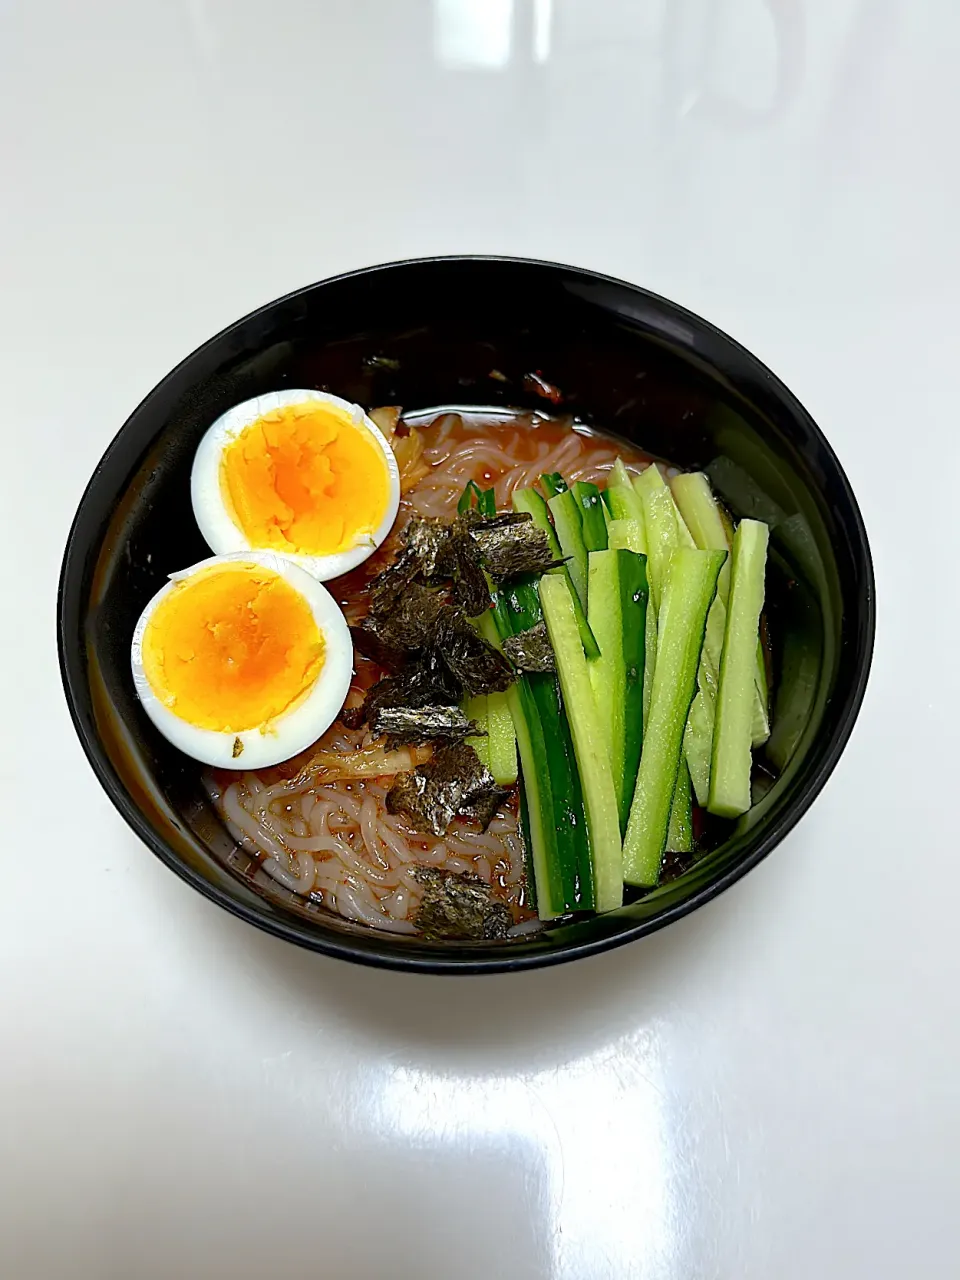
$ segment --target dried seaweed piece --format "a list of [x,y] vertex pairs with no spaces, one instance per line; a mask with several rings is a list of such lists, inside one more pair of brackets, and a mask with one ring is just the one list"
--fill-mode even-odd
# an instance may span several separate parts
[[370,718],[370,728],[376,735],[385,735],[387,749],[392,750],[403,745],[420,745],[439,739],[458,741],[470,736],[486,736],[484,732],[456,706],[426,705],[421,707],[399,706],[380,706]]
[[429,588],[412,581],[399,596],[389,610],[372,611],[359,628],[367,635],[374,636],[386,649],[414,652],[429,647],[442,628],[449,625],[451,616],[454,612],[445,601],[442,590]]
[[454,780],[436,780],[424,771],[430,768],[431,761],[428,765],[418,766],[414,771],[398,774],[386,798],[387,812],[404,815],[415,829],[443,836],[462,799],[462,787]]
[[438,519],[425,519],[415,516],[408,521],[400,536],[402,549],[397,559],[378,574],[369,585],[369,613],[374,614],[387,613],[395,607],[403,594],[417,578],[431,579],[435,576],[443,548],[450,537],[450,527]]
[[350,626],[351,636],[356,650],[372,660],[385,670],[396,672],[403,668],[409,656],[406,650],[388,643],[382,639],[377,628],[375,619],[367,618],[358,626]]
[[510,790],[495,785],[488,788],[471,800],[462,802],[458,811],[459,815],[473,820],[479,823],[485,831],[510,794]]
[[556,670],[555,657],[545,624],[542,620],[532,628],[509,637],[503,641],[503,652],[517,669],[528,672],[552,672]]
[[480,551],[463,522],[458,519],[450,528],[450,535],[439,561],[439,571],[453,579],[453,599],[467,617],[476,617],[490,607],[491,599],[486,577],[483,570]]
[[443,745],[436,750],[431,760],[410,772],[398,775],[385,800],[389,813],[403,813],[415,828],[443,837],[454,815],[459,812],[476,818],[485,828],[508,793],[499,788],[488,768],[481,762],[474,749],[464,742]]
[[451,619],[445,619],[436,641],[437,650],[451,673],[468,693],[476,695],[505,690],[514,682],[515,676],[512,668],[502,654],[485,640],[461,617],[455,616]]
[[509,908],[493,896],[491,889],[479,877],[432,867],[415,867],[414,876],[424,889],[415,923],[427,939],[500,939],[506,936],[512,922]]
[[[524,574],[541,574],[564,562],[553,558],[546,532],[536,525],[528,513],[505,513],[505,515],[471,522],[470,537],[478,546],[487,572],[494,578],[499,580]],[[509,514],[515,517],[508,520]]]
[[451,536],[451,527],[439,519],[430,519],[413,516],[408,522],[401,535],[405,553],[418,560],[420,574],[427,580],[436,576],[443,551]]
[[492,529],[503,528],[531,522],[533,518],[529,512],[513,511],[495,512],[488,514],[475,507],[469,507],[458,515],[457,520],[472,531],[479,528]]
[[387,676],[372,687],[367,693],[359,723],[372,722],[380,709],[399,707],[417,708],[431,705],[456,706],[462,698],[462,688],[449,672],[439,655],[429,650],[424,656],[407,662],[398,675]]
[[370,615],[379,615],[390,611],[417,576],[419,569],[419,562],[417,556],[403,550],[394,562],[379,573],[370,583],[368,589]]

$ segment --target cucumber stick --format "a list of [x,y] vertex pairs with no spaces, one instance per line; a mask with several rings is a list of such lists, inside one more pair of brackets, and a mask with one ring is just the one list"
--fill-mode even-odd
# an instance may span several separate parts
[[[682,473],[672,480],[672,490],[679,509],[699,548],[715,550],[729,550],[729,543],[718,505],[705,473]],[[725,606],[729,592],[730,566],[729,559],[721,571],[718,583],[718,597]]]
[[464,715],[475,722],[478,729],[482,731],[481,735],[468,737],[466,741],[475,751],[482,763],[489,769],[490,765],[490,743],[488,723],[488,702],[487,695],[475,695],[467,698],[464,702],[462,708]]
[[[473,738],[469,740],[491,772],[498,785],[508,786],[515,784],[518,778],[518,766],[516,736],[513,718],[506,693],[496,692],[474,699],[469,699],[470,705],[483,703],[484,724],[487,734],[482,752]],[[500,648],[500,639],[493,613],[488,609],[476,622],[483,638],[495,647]],[[465,712],[473,718],[478,717],[465,708]]]
[[[711,607],[697,680],[697,690],[691,707],[684,737],[684,754],[698,802],[705,806],[708,800],[717,686],[725,620],[725,608],[719,593]],[[662,553],[672,545],[697,545],[674,494],[664,481],[658,469],[652,467],[636,482]],[[727,550],[722,526],[709,529],[713,542],[703,550]],[[693,513],[705,520],[708,513],[695,504]],[[680,483],[681,493],[686,497],[691,487]],[[687,481],[688,477],[678,477],[672,483]],[[682,808],[683,797],[678,795],[678,802]]]
[[[651,578],[651,595],[654,600],[654,611],[657,616],[673,552],[678,547],[694,547],[694,540],[658,467],[652,464],[633,483],[641,503],[648,546],[648,566]],[[698,686],[691,712],[693,724],[684,732],[690,748],[687,758],[699,800],[705,804],[709,786],[709,762],[711,755],[714,706],[710,693],[708,675],[698,673]],[[648,641],[648,660],[645,675],[645,705],[648,718],[658,650]],[[680,778],[677,800],[678,812],[682,812],[689,799],[681,790],[689,781],[684,773]],[[722,643],[723,625],[721,620],[714,630],[718,643]],[[654,590],[654,576],[659,584],[659,595]],[[716,687],[717,677],[714,669],[712,689]],[[720,662],[718,646],[714,667]]]
[[727,553],[678,547],[671,557],[668,582],[658,617],[658,647],[649,714],[633,800],[623,847],[623,869],[626,882],[641,886],[653,886],[658,882],[683,749],[684,730],[694,694],[708,611],[715,595],[718,576]]
[[599,912],[612,910],[622,905],[623,873],[616,791],[606,744],[577,627],[573,603],[569,588],[562,578],[547,574],[540,581],[540,601],[556,660],[563,700],[570,726],[582,788],[593,866],[595,909]]
[[567,568],[574,587],[583,609],[587,610],[587,569],[587,548],[584,542],[582,524],[578,503],[572,491],[564,490],[549,498],[548,505],[562,553],[567,559]]
[[676,509],[670,491],[656,465],[650,465],[634,482],[634,489],[641,502],[647,546],[649,583],[654,607],[658,613],[672,550],[680,543]]
[[641,519],[625,518],[614,518],[609,522],[607,528],[609,549],[625,549],[646,556],[646,545],[641,514]]
[[[523,488],[514,490],[512,502],[515,511],[530,514],[534,522],[547,536],[551,554],[556,559],[560,559],[563,554],[555,533],[546,502],[539,492],[532,488]],[[578,594],[574,591],[574,602],[581,639],[587,658],[595,658],[599,656],[599,649],[588,623],[587,617]],[[550,573],[561,574],[570,582],[568,567],[565,565],[551,570]]]
[[[702,473],[679,474],[672,482],[672,489],[679,509],[694,537],[697,546],[703,549],[730,549],[732,535],[728,530],[722,511],[712,491],[708,478]],[[762,745],[769,736],[769,696],[763,651],[758,639],[752,734],[753,746]],[[718,600],[724,607],[724,620],[730,580],[730,565],[729,560],[721,573],[718,585]],[[719,669],[719,653],[713,657]]]
[[761,522],[743,519],[734,534],[729,596],[716,711],[710,789],[708,808],[712,813],[731,818],[746,812],[751,805],[752,739],[757,646],[760,616],[763,608],[766,561],[769,536],[768,527]]
[[632,485],[634,477],[627,469],[621,458],[618,457],[615,462],[608,477],[608,490],[616,486]]
[[580,516],[583,541],[588,553],[606,549],[608,544],[606,526],[599,488],[595,484],[578,481],[571,488]]
[[[506,693],[514,722],[525,788],[528,796],[533,853],[541,918],[548,918],[573,910],[589,910],[594,906],[593,877],[581,789],[569,724],[563,710],[557,678],[552,673],[521,675]],[[535,582],[531,579],[521,579],[500,590],[493,613],[496,629],[501,638],[530,628],[541,620],[542,612]]]
[[510,786],[516,783],[518,778],[518,764],[515,728],[505,692],[496,692],[487,695],[487,728],[488,766],[497,784],[501,786]]
[[681,757],[668,826],[665,852],[686,854],[692,852],[694,846],[692,805],[693,795],[690,776],[686,763]]
[[553,800],[543,730],[531,692],[519,679],[507,692],[508,703],[514,722],[521,766],[530,838],[530,859],[533,866],[539,918],[547,920],[564,914],[566,907],[556,835],[552,823]]
[[565,491],[568,487],[565,481],[560,473],[541,474],[540,481],[547,498],[552,497],[561,492]]
[[589,553],[589,594],[591,627],[600,647],[600,655],[588,668],[604,739],[607,744],[616,791],[621,835],[625,829],[642,746],[644,642],[648,592],[644,557],[622,548]]

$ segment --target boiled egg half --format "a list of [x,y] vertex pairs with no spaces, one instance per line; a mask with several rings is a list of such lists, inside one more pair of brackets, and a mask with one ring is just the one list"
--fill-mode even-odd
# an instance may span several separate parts
[[180,750],[205,764],[227,768],[258,769],[287,759],[314,743],[337,717],[350,687],[353,653],[347,622],[327,590],[300,566],[271,552],[244,552],[210,558],[173,575],[143,610],[133,636],[131,658],[134,683],[147,715],[164,736]]
[[357,567],[385,540],[397,517],[400,495],[399,470],[390,445],[360,406],[320,391],[299,389],[270,392],[236,406],[212,423],[197,449],[191,476],[191,496],[196,521],[211,550],[220,555],[249,550],[271,550],[290,558],[322,582]]

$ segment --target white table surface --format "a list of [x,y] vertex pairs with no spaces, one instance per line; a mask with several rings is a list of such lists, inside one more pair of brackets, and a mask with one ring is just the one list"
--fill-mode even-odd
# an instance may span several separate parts
[[[957,585],[960,10],[954,0],[546,0],[0,0],[0,355],[3,537],[0,958],[0,1273],[4,1280],[341,1277],[786,1280],[958,1276],[958,993]],[[178,360],[219,328],[272,297],[342,269],[421,253],[506,251],[582,264],[640,282],[714,320],[771,365],[808,406],[835,446],[861,500],[878,569],[879,625],[875,666],[858,727],[829,785],[796,832],[733,891],[653,938],[571,967],[495,978],[436,979],[363,970],[298,951],[225,914],[176,879],[136,841],[101,792],[75,741],[57,675],[53,604],[63,540],[87,476],[130,409]]]

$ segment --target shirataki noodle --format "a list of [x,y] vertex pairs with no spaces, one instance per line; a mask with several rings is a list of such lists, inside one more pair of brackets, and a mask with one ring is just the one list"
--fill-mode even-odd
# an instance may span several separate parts
[[[402,817],[388,813],[384,802],[395,775],[430,758],[426,747],[386,751],[381,740],[335,723],[314,748],[292,762],[259,773],[209,773],[205,781],[211,800],[237,843],[260,860],[263,870],[294,893],[318,901],[344,918],[398,934],[414,934],[422,889],[413,870],[419,865],[478,875],[511,910],[516,934],[537,926],[526,899],[523,852],[515,793],[483,833],[478,824],[456,818],[442,839],[414,830]],[[414,514],[451,519],[467,481],[495,488],[498,509],[508,508],[514,488],[534,484],[542,473],[558,471],[568,480],[602,481],[618,456],[638,471],[650,460],[620,442],[571,427],[570,421],[524,416],[499,417],[446,413],[399,430],[393,442],[400,466],[403,497],[397,530]],[[396,531],[374,558],[340,581],[327,584],[353,624],[365,613],[365,585],[390,559],[396,550]],[[381,673],[375,664],[357,654],[356,674],[347,705],[356,705]]]

